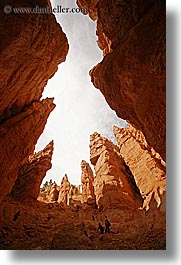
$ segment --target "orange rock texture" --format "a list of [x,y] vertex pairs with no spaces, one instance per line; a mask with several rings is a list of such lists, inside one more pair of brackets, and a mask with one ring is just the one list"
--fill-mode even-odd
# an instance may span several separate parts
[[[166,249],[166,197],[165,158],[165,1],[161,0],[136,1],[128,0],[77,0],[78,6],[89,9],[89,15],[93,20],[97,20],[97,27],[98,45],[103,52],[104,57],[102,61],[90,71],[92,82],[102,92],[111,108],[115,110],[118,116],[126,120],[131,124],[126,128],[114,127],[114,132],[119,146],[97,133],[92,134],[90,140],[90,160],[94,168],[94,174],[88,163],[83,160],[81,164],[82,174],[81,173],[82,188],[71,184],[66,173],[59,187],[55,182],[40,189],[40,184],[48,169],[50,169],[53,150],[53,141],[45,149],[33,155],[36,143],[44,129],[47,119],[55,106],[52,99],[41,99],[43,90],[48,81],[55,73],[59,64],[65,60],[68,50],[68,44],[67,39],[60,26],[52,14],[8,14],[1,12],[6,4],[15,7],[33,7],[37,6],[44,7],[50,5],[50,0],[37,0],[36,3],[25,0],[2,0],[0,4],[0,35],[1,39],[0,48],[0,180],[0,249],[32,249],[36,250],[47,249],[96,249],[129,250],[144,249]],[[105,229],[105,215],[109,218],[111,225],[111,232],[102,234],[98,229],[98,223],[102,224]]]
[[[126,1],[122,0],[104,0],[94,1],[78,0],[78,4],[85,7],[94,6],[94,11],[97,15],[97,25],[98,45],[103,51],[104,59],[90,71],[91,78],[93,83],[103,94],[110,107],[115,110],[118,116],[126,120],[144,133],[149,145],[153,147],[161,156],[165,161],[166,157],[166,90],[165,77],[166,73],[165,60],[166,55],[165,50],[166,43],[165,39],[166,29],[166,21],[165,0],[134,1],[130,0]],[[89,14],[92,19],[92,7]]]
[[[131,210],[127,208],[117,209],[116,208],[99,210],[88,205],[83,204],[78,207],[72,206],[66,206],[56,203],[47,203],[37,202],[33,205],[29,205],[11,201],[7,198],[0,206],[0,249],[52,250],[53,249],[64,250],[73,249],[82,250],[86,249],[99,250],[103,249],[122,250],[140,250],[165,249],[165,229],[159,217],[163,214],[157,209],[148,211],[148,216],[141,210]],[[106,214],[111,222],[111,234],[100,234],[98,227],[98,221],[104,226],[104,220]]]
[[49,195],[49,202],[56,202],[58,199],[59,189],[58,191],[56,183],[53,183],[53,185],[51,187]]
[[81,164],[81,168],[82,172],[81,176],[82,192],[83,202],[87,202],[87,201],[89,198],[94,199],[95,197],[93,184],[94,178],[93,172],[90,166],[86,161],[82,160]]
[[[97,5],[99,1],[100,0],[77,0],[77,4],[82,8],[83,11],[84,9],[88,11],[89,15],[90,16],[92,20],[96,20],[98,15],[97,12],[96,4]],[[87,13],[88,12],[84,13],[87,14]]]
[[0,202],[10,193],[18,176],[18,167],[26,162],[29,156],[34,152],[35,145],[45,126],[48,116],[54,108],[53,99],[47,99],[40,101],[44,87],[47,83],[48,79],[52,77],[57,70],[57,65],[65,60],[68,49],[68,43],[64,33],[52,14],[15,14],[13,13],[7,14],[3,12],[4,6],[9,5],[13,7],[35,7],[37,4],[41,7],[47,7],[50,1],[42,0],[36,1],[36,5],[32,2],[28,1],[19,0],[15,2],[4,0],[0,2],[0,8],[1,12],[0,17],[0,36],[1,40],[0,49],[0,78],[1,82],[0,87],[0,180],[1,184],[0,191]]
[[80,188],[81,185],[77,186],[72,184],[71,185],[69,181],[66,173],[65,175],[62,179],[60,186],[55,183],[49,184],[45,187],[39,189],[40,192],[38,197],[37,200],[41,202],[48,203],[58,203],[64,206],[73,205],[75,206],[81,204],[82,202],[82,194]]
[[156,201],[159,208],[161,202],[161,197],[166,190],[166,169],[164,161],[161,159],[160,155],[155,152],[148,144],[142,132],[137,130],[129,124],[128,128],[122,128],[114,127],[114,133],[117,139],[120,149],[120,153],[129,168],[134,176],[135,181],[139,189],[144,200],[143,206],[148,210],[150,202],[153,196]]
[[51,185],[47,185],[47,187],[40,188],[40,192],[38,197],[37,200],[41,202],[48,203],[57,202],[59,194],[59,190],[60,188],[55,182]]
[[[29,160],[25,164],[21,166],[18,172],[18,177],[10,195],[12,196],[14,201],[25,202],[35,202],[39,196],[41,183],[46,174],[46,172],[50,169],[52,165],[51,162],[53,151],[53,141],[52,141],[41,151],[29,157]],[[52,199],[52,195],[51,193],[51,197]]]
[[43,101],[37,102],[32,103],[29,107],[25,108],[25,110],[11,118],[3,122],[0,126],[0,152],[1,156],[0,163],[0,179],[1,183],[0,192],[0,202],[8,194],[10,193],[18,176],[18,167],[22,164],[28,159],[29,155],[33,153],[35,145],[39,137],[43,131],[45,125],[48,117],[50,113],[54,108],[53,99],[44,99]]
[[[162,201],[158,208],[157,201],[152,198],[149,202],[149,211],[145,211],[144,207],[142,207],[143,200],[139,191],[145,188],[144,183],[145,176],[144,173],[137,184],[137,179],[131,171],[131,164],[129,168],[121,155],[121,146],[128,145],[125,137],[120,148],[104,137],[95,132],[91,137],[90,142],[90,159],[94,166],[95,174],[91,171],[88,163],[83,160],[81,164],[82,170],[82,192],[84,184],[86,186],[84,197],[93,185],[97,206],[94,199],[90,197],[84,202],[80,187],[70,184],[67,174],[64,176],[59,187],[56,183],[40,189],[40,194],[37,201],[32,204],[19,202],[12,196],[7,197],[0,205],[0,249],[98,249],[110,249],[114,250],[139,249],[165,249],[166,239],[165,196],[165,192],[162,196]],[[141,167],[141,162],[137,163],[138,158],[137,153],[140,149],[133,149],[138,146],[132,140],[130,152],[135,162],[135,174],[140,170],[136,167]],[[110,234],[100,234],[97,223],[101,223],[105,230],[104,217],[108,216],[111,226],[111,230]],[[139,140],[139,144],[142,143],[146,144],[144,136],[131,127],[129,129]],[[114,129],[117,139],[123,139],[122,135],[127,129],[122,129],[115,127]],[[150,171],[154,171],[152,160],[147,165]],[[155,187],[155,179],[150,178],[149,183],[151,188],[151,181]],[[144,156],[140,155],[140,159],[145,163]],[[25,189],[26,194],[30,197],[30,191]],[[21,192],[21,187],[19,188],[15,185]]]
[[[21,112],[25,106],[31,105],[35,101],[39,101],[47,81],[52,77],[57,70],[57,66],[65,60],[68,49],[67,39],[60,26],[56,21],[54,15],[48,14],[15,14],[6,14],[2,12],[0,18],[0,24],[3,30],[0,31],[1,36],[0,57],[0,77],[1,81],[0,94],[0,120],[1,122]],[[9,1],[3,0],[0,4],[0,9],[3,10],[3,7],[8,4],[13,6],[11,7],[22,6],[34,7],[37,5],[40,7],[48,7],[48,0],[37,0],[35,5],[32,1],[19,0],[15,2],[11,0]]]
[[134,207],[138,208],[141,204],[141,198],[140,194],[136,192],[136,185],[134,185],[134,179],[132,175],[126,171],[124,164],[124,160],[120,156],[118,147],[106,138],[102,137],[99,133],[95,133],[91,135],[90,142],[90,160],[94,167],[96,176],[93,184],[97,203],[99,207],[104,208],[115,208]]
[[65,176],[63,177],[61,182],[59,195],[58,200],[59,203],[62,203],[66,205],[69,204],[69,196],[68,196],[70,191],[71,185],[68,179],[68,177],[65,173]]

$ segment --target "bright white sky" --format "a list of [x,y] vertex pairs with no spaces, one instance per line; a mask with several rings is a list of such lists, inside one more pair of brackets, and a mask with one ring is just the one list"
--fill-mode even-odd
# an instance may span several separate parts
[[[81,14],[55,14],[58,22],[60,23],[68,39],[69,45],[69,51],[65,62],[60,64],[57,72],[52,79],[50,79],[43,93],[43,98],[50,97],[55,97],[56,108],[51,114],[47,122],[45,129],[36,146],[36,151],[43,149],[53,138],[54,142],[54,152],[52,162],[52,169],[48,171],[42,183],[52,178],[59,185],[64,174],[67,174],[70,182],[77,185],[81,183],[81,169],[80,164],[82,159],[89,162],[89,146],[90,134],[96,131],[100,133],[107,138],[114,139],[112,129],[114,124],[121,127],[126,127],[126,122],[117,118],[115,112],[111,110],[100,91],[93,86],[89,74],[89,70],[100,61],[102,60],[102,52],[98,47],[96,41],[96,22],[94,22],[87,16]],[[75,0],[64,1],[52,0],[52,6],[56,7],[61,2],[61,7],[76,7]]]

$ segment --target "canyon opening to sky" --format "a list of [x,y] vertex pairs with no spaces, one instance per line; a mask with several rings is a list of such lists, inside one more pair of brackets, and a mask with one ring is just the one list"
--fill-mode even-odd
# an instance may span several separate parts
[[[1,43],[0,48],[0,158],[0,249],[33,250],[166,250],[166,88],[166,23],[165,0],[136,1],[128,0],[56,0],[17,1],[3,0],[0,4]],[[88,10],[88,15],[84,15],[79,12],[71,12],[84,7]],[[70,10],[65,12],[58,11],[58,5],[60,10]]]
[[[53,138],[54,142],[54,151],[52,161],[52,168],[47,173],[43,182],[53,179],[59,185],[62,178],[66,173],[71,183],[79,185],[81,181],[81,161],[85,160],[90,163],[89,147],[90,137],[92,133],[97,132],[115,142],[113,131],[113,125],[120,127],[126,127],[127,123],[116,116],[115,111],[111,110],[104,97],[99,90],[95,88],[89,75],[89,71],[103,58],[102,53],[97,44],[96,27],[96,22],[92,21],[88,16],[81,13],[76,13],[72,14],[68,13],[57,13],[55,15],[58,23],[60,23],[64,32],[66,32],[69,44],[69,50],[65,62],[59,65],[56,74],[49,80],[47,85],[44,90],[42,98],[51,97],[55,97],[54,102],[56,107],[49,117],[44,131],[37,142],[36,151],[42,150]],[[62,7],[75,8],[77,7],[75,0],[68,1],[64,0],[61,3]],[[52,8],[60,5],[59,0],[51,0]]]

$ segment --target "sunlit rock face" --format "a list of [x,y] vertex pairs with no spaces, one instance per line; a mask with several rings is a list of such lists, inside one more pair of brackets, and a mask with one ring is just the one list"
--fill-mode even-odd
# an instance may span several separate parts
[[[0,121],[6,120],[8,118],[14,116],[18,113],[21,112],[24,107],[30,105],[32,102],[37,101],[41,98],[43,90],[48,81],[54,74],[57,70],[57,66],[65,60],[68,49],[67,39],[60,26],[56,21],[54,15],[48,14],[6,14],[2,12],[0,19],[0,24],[2,28],[1,32],[0,59],[0,77],[1,81],[0,92]],[[2,11],[5,5],[12,3],[12,7],[23,6],[34,7],[34,5],[31,1],[19,0],[17,1],[1,1],[0,6]],[[36,5],[48,7],[47,0],[36,0]]]
[[124,207],[139,208],[141,205],[141,199],[139,195],[139,190],[136,191],[136,185],[134,185],[134,179],[130,172],[127,171],[124,165],[124,161],[119,154],[119,150],[117,146],[107,139],[103,137],[98,133],[94,133],[90,139],[90,161],[94,166],[96,177],[95,175],[94,184],[93,182],[96,199],[97,205],[101,208],[126,208]]
[[[91,18],[98,21],[97,33],[99,38],[98,45],[103,51],[104,59],[91,73],[93,82],[102,91],[111,107],[116,110],[117,114],[134,124],[140,131],[132,127],[122,131],[119,127],[114,129],[119,146],[114,145],[111,141],[96,133],[91,136],[90,159],[95,169],[95,177],[83,164],[82,173],[86,173],[82,179],[85,186],[84,194],[88,198],[94,189],[97,205],[91,202],[82,203],[80,188],[70,184],[67,176],[65,175],[60,186],[54,184],[47,187],[39,196],[40,201],[36,201],[41,180],[51,165],[53,147],[52,142],[42,151],[32,156],[36,142],[43,130],[49,115],[54,108],[53,99],[47,99],[40,101],[43,89],[49,79],[55,72],[59,63],[65,60],[68,47],[66,37],[52,15],[3,14],[0,18],[1,36],[0,50],[1,52],[0,77],[2,81],[0,91],[0,182],[0,249],[32,249],[36,250],[55,249],[110,249],[114,250],[141,249],[149,250],[154,249],[165,249],[166,245],[165,191],[165,182],[164,143],[164,109],[165,103],[164,80],[164,35],[163,30],[165,21],[162,12],[161,1],[136,1],[78,0],[79,4],[89,8]],[[111,222],[111,233],[102,235],[98,231],[98,222],[104,224],[106,214]],[[21,6],[31,6],[30,1],[17,0],[16,5]],[[46,6],[50,1],[40,0],[36,4]],[[6,4],[10,4],[14,2],[1,0],[0,9]],[[141,177],[140,168],[144,173]],[[148,205],[149,211],[144,210]]]
[[59,203],[63,203],[65,205],[69,204],[69,194],[71,187],[71,185],[68,179],[68,177],[65,173],[65,176],[63,177],[61,182],[59,195],[58,200]]
[[81,164],[81,168],[82,172],[81,174],[82,192],[83,202],[87,202],[88,199],[94,199],[95,197],[93,184],[94,178],[93,172],[90,166],[86,161],[82,160]]
[[[0,87],[0,177],[1,184],[0,191],[0,202],[11,191],[18,176],[18,168],[20,164],[23,164],[34,151],[35,145],[45,126],[48,117],[55,106],[52,99],[48,99],[40,101],[44,87],[57,70],[57,65],[65,60],[68,49],[68,43],[65,35],[60,26],[56,21],[54,15],[50,14],[15,14],[13,13],[7,14],[3,12],[4,6],[9,5],[13,7],[35,7],[34,2],[22,0],[14,1],[9,1],[3,0],[0,4],[1,13],[0,20],[0,36],[1,40],[0,47],[0,78],[1,82]],[[43,0],[38,0],[35,4],[45,8],[49,5],[49,1]]]
[[115,110],[118,116],[126,120],[144,133],[149,145],[153,147],[161,156],[165,161],[166,157],[166,133],[165,129],[166,117],[165,109],[166,103],[165,74],[165,56],[165,23],[166,19],[165,12],[165,1],[161,0],[156,1],[152,0],[147,1],[101,0],[97,1],[79,0],[78,3],[81,6],[91,6],[89,14],[91,18],[92,7],[95,2],[94,11],[97,15],[97,25],[98,45],[103,51],[104,59],[90,71],[91,78],[94,85],[102,92],[111,108]]
[[12,191],[10,195],[12,196],[14,201],[25,202],[35,202],[39,196],[40,188],[41,183],[46,174],[47,170],[49,170],[52,166],[51,162],[53,151],[53,141],[52,141],[41,151],[29,157],[28,162],[27,162],[19,168],[18,175],[18,177],[16,181]]
[[166,199],[163,195],[166,190],[166,167],[165,163],[161,158],[159,154],[154,151],[154,149],[149,146],[142,132],[137,130],[129,124],[128,128],[119,128],[114,125],[114,133],[117,139],[118,144],[120,149],[120,154],[123,158],[126,164],[129,168],[134,176],[135,181],[139,189],[143,199],[144,199],[143,208],[149,209],[151,200],[152,198],[156,201],[157,207],[160,207],[161,203],[166,204],[162,201]]
[[[140,161],[156,174],[155,167],[153,167],[153,161],[146,158],[146,163],[144,157],[137,146],[137,143],[155,159],[159,159],[161,167],[164,167],[164,163],[158,155],[150,149],[143,134],[131,126],[126,129],[114,127],[114,132],[119,143],[118,147],[109,140],[97,133],[91,134],[90,149],[90,158],[91,162],[94,166],[95,174],[91,171],[87,162],[82,161],[81,165],[82,169],[82,189],[85,184],[89,183],[86,187],[84,195],[90,194],[91,179],[94,190],[97,204],[89,197],[85,203],[82,198],[80,187],[70,184],[67,174],[64,176],[59,187],[56,183],[52,183],[40,190],[40,194],[37,201],[33,203],[21,203],[14,198],[27,193],[28,199],[33,195],[32,188],[36,184],[30,185],[30,190],[27,189],[29,185],[25,185],[25,191],[22,192],[23,185],[20,185],[21,182],[17,181],[16,191],[15,196],[8,196],[0,205],[0,247],[3,249],[63,249],[110,249],[115,250],[138,249],[142,250],[165,249],[166,243],[165,193],[161,196],[161,203],[159,206],[155,196],[149,202],[149,211],[145,211],[144,207],[142,207],[143,201],[139,189],[142,191],[146,188],[145,183],[154,189],[156,181],[150,177],[150,182],[143,173],[142,179],[138,179],[137,174],[139,167],[143,170],[143,166]],[[51,153],[51,142],[45,149],[29,159],[34,161],[37,169],[45,155],[50,160],[49,156]],[[104,224],[105,216],[108,216],[111,226],[111,234],[104,233],[100,235],[98,228],[98,223]],[[126,162],[127,153],[124,147],[129,149],[131,163],[129,168]],[[36,173],[35,168],[28,165],[25,172],[28,172],[28,168]],[[27,174],[29,181],[34,179]],[[127,146],[131,137],[132,141],[129,142],[130,150]],[[125,157],[125,162],[121,154],[122,152]],[[131,171],[133,164],[134,168],[133,174]],[[45,167],[50,163],[45,162]],[[159,180],[157,184],[162,183]]]
[[54,182],[52,185],[48,185],[48,183],[46,187],[44,187],[40,188],[39,193],[39,195],[37,199],[38,201],[46,203],[52,203],[57,202],[59,194],[60,187]]
[[58,199],[59,190],[56,183],[53,183],[53,185],[51,187],[49,195],[48,202],[56,202]]

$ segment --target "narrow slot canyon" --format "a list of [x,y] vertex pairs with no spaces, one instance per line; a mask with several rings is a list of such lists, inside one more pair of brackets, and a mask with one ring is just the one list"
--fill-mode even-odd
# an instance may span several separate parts
[[[165,1],[130,1],[84,0],[70,1],[69,5],[64,1],[37,0],[35,5],[24,0],[13,1],[2,0],[0,4],[0,23],[1,29],[0,62],[0,164],[0,249],[63,250],[166,250],[166,151],[165,118],[166,114],[165,81]],[[56,9],[56,14],[37,11],[39,7]],[[26,13],[27,6],[31,12]]]

